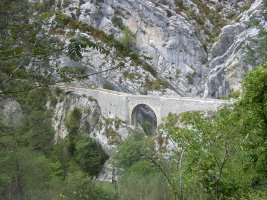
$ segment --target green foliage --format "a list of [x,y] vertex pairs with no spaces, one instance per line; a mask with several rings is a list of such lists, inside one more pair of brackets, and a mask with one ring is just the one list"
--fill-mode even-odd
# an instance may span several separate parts
[[[116,40],[112,35],[107,35],[102,31],[93,27],[93,26],[70,19],[70,21],[68,25],[67,26],[72,29],[78,29],[82,31],[87,33],[88,32],[91,36],[97,40],[101,40],[104,43],[111,47],[114,47],[116,50],[116,56],[121,58],[130,57],[133,63],[137,65],[142,65],[143,69],[149,72],[155,77],[157,76],[157,73],[155,69],[145,61],[149,60],[151,59],[146,56],[142,55],[140,55],[135,51],[136,49],[125,48],[121,42]],[[127,35],[125,42],[125,44],[129,44],[131,43],[135,46],[135,40],[130,31],[126,31]],[[127,41],[127,40],[131,42],[130,43],[128,42]]]
[[113,145],[119,144],[121,141],[121,139],[117,132],[111,127],[109,126],[104,128],[106,129],[105,130],[104,134],[106,135],[109,140],[108,144]]
[[267,61],[267,31],[266,29],[262,27],[257,27],[261,29],[260,30],[259,33],[255,36],[250,38],[249,42],[246,45],[244,50],[246,54],[246,61],[249,63],[256,64],[258,65],[263,63]]
[[166,178],[166,174],[164,160],[158,156],[156,156],[154,151],[155,145],[151,138],[145,138],[144,134],[138,131],[136,131],[130,134],[129,138],[118,146],[118,151],[113,158],[115,165],[119,171],[118,188],[118,198],[121,199],[133,199],[131,200],[140,199],[154,200],[159,199],[172,199],[174,198]]
[[49,36],[43,28],[49,22],[43,18],[43,14],[46,15],[46,13],[41,13],[37,14],[34,4],[26,0],[16,1],[9,1],[5,0],[1,2],[1,7],[0,5],[1,18],[8,19],[0,21],[0,26],[4,27],[0,33],[1,81],[2,79],[0,86],[2,93],[15,93],[18,91],[26,91],[39,85],[39,86],[48,84],[52,81],[50,76],[45,75],[55,72],[55,66],[50,65],[50,59],[54,59],[58,58],[61,52],[62,44],[59,40],[55,40],[55,38]]
[[175,0],[176,6],[181,7],[183,6],[183,0]]
[[22,130],[28,130],[23,133],[22,133],[26,138],[26,142],[36,150],[40,151],[46,154],[47,154],[51,151],[53,143],[54,137],[55,132],[51,125],[51,114],[48,112],[43,113],[42,111],[34,110],[26,115],[22,121]]
[[72,81],[74,78],[78,80],[82,80],[81,79],[86,77],[85,73],[86,71],[86,67],[84,66],[64,66],[66,67],[62,67],[59,71],[60,71],[59,74],[62,80],[64,80],[66,82]]
[[123,29],[123,36],[120,41],[124,49],[128,51],[128,49],[135,50],[136,48],[135,39],[133,35],[129,29],[129,27],[128,29],[127,27]]
[[68,113],[65,119],[65,126],[67,127],[68,131],[68,139],[69,143],[68,147],[68,151],[71,155],[75,155],[74,154],[76,150],[75,140],[80,132],[79,127],[80,129],[80,122],[82,115],[81,110],[75,107],[73,110]]
[[146,134],[149,135],[151,135],[153,130],[153,128],[151,122],[145,120],[145,121],[141,123],[141,126]]
[[19,124],[17,134],[20,138],[18,142],[31,146],[34,150],[42,152],[45,154],[49,154],[52,149],[54,137],[54,129],[52,128],[51,121],[52,114],[50,110],[45,106],[49,96],[54,96],[48,90],[42,89],[37,89],[29,92],[28,94],[20,95],[16,98],[18,102],[22,105],[22,109],[24,110],[24,114]]
[[[183,176],[178,179],[183,180],[183,195],[189,198],[196,198],[197,195],[207,196],[212,199],[216,199],[244,193],[251,183],[254,174],[251,169],[245,169],[244,163],[248,162],[249,160],[247,153],[242,151],[244,143],[245,137],[241,135],[238,129],[234,128],[238,119],[230,108],[224,108],[214,116],[212,118],[206,117],[202,114],[193,112],[185,113],[178,117],[173,115],[170,115],[165,126],[167,131],[183,150],[184,154],[182,165],[183,171],[179,171]],[[195,193],[191,193],[192,190],[197,192]],[[179,156],[181,160],[181,151]]]
[[233,91],[227,96],[222,99],[233,99],[231,98],[235,99],[239,98],[241,95],[241,91],[240,90],[237,90]]
[[60,11],[56,13],[55,16],[55,21],[57,22],[57,26],[63,28],[70,22],[70,18],[62,12],[60,12]]
[[252,0],[248,0],[248,2],[247,0],[245,4],[242,8],[242,10],[243,12],[249,9],[254,1]]
[[[176,10],[177,14],[182,12],[186,14],[188,19],[190,20],[194,20],[197,24],[197,29],[204,31],[205,35],[207,35],[209,39],[203,39],[202,36],[197,34],[202,44],[204,49],[206,50],[207,43],[213,43],[218,40],[217,39],[222,27],[226,26],[226,21],[223,16],[219,12],[221,8],[220,7],[216,7],[215,9],[209,6],[208,6],[206,2],[201,0],[194,0],[192,1],[197,7],[199,11],[198,15],[190,6],[189,6],[182,1],[184,0],[177,0],[175,1],[176,5]],[[207,21],[211,21],[210,22],[212,26],[207,26]]]
[[162,90],[167,88],[167,83],[163,80],[160,78],[156,78],[156,79],[151,81],[147,79],[146,80],[145,85],[144,83],[144,88],[147,90],[151,90],[162,91]]
[[76,61],[82,59],[82,50],[88,47],[90,48],[94,48],[99,50],[100,49],[98,45],[91,41],[87,38],[82,36],[77,36],[79,37],[75,37],[71,39],[70,40],[70,44],[68,46],[68,54],[71,59]]
[[[249,38],[248,41],[243,47],[244,52],[246,55],[245,61],[251,64],[255,65],[259,65],[267,61],[266,51],[267,47],[266,40],[267,35],[267,31],[266,28],[259,22],[266,20],[266,9],[263,9],[260,14],[262,15],[257,17],[253,16],[250,19],[250,25],[260,30],[259,31],[255,36]],[[264,3],[265,7],[266,6],[265,4],[267,3]]]
[[149,200],[167,200],[172,199],[168,186],[165,179],[161,175],[157,168],[149,161],[141,161],[134,164],[119,178],[118,185],[118,193],[119,199],[126,200],[144,199]]
[[80,125],[80,121],[82,116],[81,110],[75,107],[73,110],[68,113],[65,119],[65,125],[67,128],[70,135],[77,135],[79,132]]
[[112,22],[113,24],[121,29],[124,29],[125,28],[123,22],[122,18],[120,18],[115,15],[112,17]]
[[177,158],[180,162],[178,172],[173,173],[173,179],[179,189],[180,196],[190,199],[260,199],[266,195],[265,189],[267,182],[266,170],[267,158],[267,144],[266,140],[267,120],[267,97],[266,93],[267,89],[267,64],[264,64],[256,69],[248,73],[243,82],[242,94],[240,98],[233,106],[224,108],[210,116],[195,112],[184,113],[178,116],[174,115],[169,115],[165,123],[164,128],[177,143],[182,150],[177,152]]
[[127,169],[139,161],[146,159],[154,154],[154,143],[151,139],[144,140],[144,136],[143,133],[135,132],[133,132],[129,138],[118,147],[118,152],[114,157],[116,165],[120,168],[125,170]]
[[[62,97],[62,93],[58,88],[54,92],[45,86],[54,84],[53,75],[58,76],[60,71],[54,61],[61,55],[65,45],[57,38],[48,34],[44,27],[48,27],[50,12],[55,2],[52,0],[33,3],[26,0],[14,1],[4,0],[0,2],[1,25],[0,36],[0,83],[1,99],[8,99],[15,100],[20,104],[22,111],[22,118],[18,117],[18,123],[14,124],[5,114],[0,113],[0,199],[62,199],[64,194],[67,199],[77,199],[81,197],[89,199],[113,199],[114,194],[110,194],[98,186],[88,177],[84,173],[96,175],[104,161],[105,156],[102,149],[94,142],[76,138],[79,132],[81,113],[76,109],[67,116],[66,123],[70,137],[55,144],[54,138],[55,134],[52,125],[52,111],[48,107],[57,103],[57,98]],[[57,13],[56,18],[57,25],[64,25],[70,22],[69,18],[61,13]],[[76,177],[76,182],[70,183],[69,181],[74,171],[82,175]],[[73,47],[83,51],[84,43],[73,41],[77,45]],[[79,38],[90,47],[90,42],[83,38]],[[69,189],[75,189],[76,193],[68,194]]]
[[124,79],[135,80],[139,80],[141,77],[141,75],[135,72],[130,72],[129,70],[125,70],[124,72],[123,70],[123,75]]
[[37,11],[42,12],[46,12],[50,10],[52,6],[56,5],[55,4],[55,0],[42,0],[44,1],[36,2],[35,1],[34,6]]
[[66,179],[66,185],[63,194],[57,196],[64,196],[64,199],[71,200],[75,199],[92,200],[115,200],[116,196],[112,193],[105,190],[99,185],[96,184],[93,180],[81,172],[77,171],[69,174]]
[[267,174],[266,166],[267,160],[267,135],[266,131],[267,125],[267,90],[267,63],[248,73],[248,74],[245,78],[243,84],[243,92],[242,97],[238,103],[238,109],[239,113],[242,117],[239,122],[241,126],[243,134],[245,135],[248,140],[246,144],[250,154],[252,162],[251,164],[258,173],[257,184],[261,185],[266,184]]
[[[3,187],[1,184],[0,191],[1,197],[4,199],[48,199],[52,197],[52,195],[56,193],[56,185],[57,181],[50,166],[51,162],[44,156],[40,154],[32,152],[30,149],[24,148],[17,148],[13,152],[9,151],[4,153],[8,158],[1,164],[1,171],[5,171],[5,176],[9,178],[8,187]],[[1,157],[3,156],[3,152],[1,152]]]
[[105,153],[100,145],[92,140],[92,139],[88,137],[82,136],[77,139],[76,144],[76,151],[74,157],[75,160],[81,168],[91,176],[95,176],[98,175],[101,170],[103,166],[103,165],[108,158],[108,157]]

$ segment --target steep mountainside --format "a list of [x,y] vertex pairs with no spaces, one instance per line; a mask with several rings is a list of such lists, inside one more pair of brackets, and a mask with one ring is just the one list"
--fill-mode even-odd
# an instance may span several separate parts
[[[115,66],[120,66],[120,70],[111,71],[83,81],[77,81],[79,85],[93,85],[110,89],[133,93],[168,94],[175,94],[183,96],[203,96],[205,91],[205,97],[213,97],[220,98],[240,86],[239,82],[244,73],[248,70],[249,66],[242,66],[243,70],[233,69],[240,72],[237,76],[229,72],[227,76],[222,73],[224,67],[220,67],[220,72],[218,72],[218,58],[227,52],[234,52],[222,59],[226,66],[233,65],[233,57],[236,57],[237,50],[233,51],[232,43],[238,43],[240,49],[247,36],[255,34],[251,26],[250,30],[248,23],[252,13],[259,13],[262,6],[262,1],[240,1],[236,0],[228,1],[211,1],[183,0],[169,1],[165,0],[151,1],[139,0],[135,1],[123,0],[116,0],[112,1],[106,0],[99,1],[73,0],[62,0],[57,3],[55,19],[57,25],[53,28],[55,33],[61,33],[62,37],[66,39],[72,34],[82,34],[105,46],[108,51],[104,53],[92,50],[84,54],[85,58],[79,63],[70,63],[67,59],[63,59],[62,65],[83,65],[87,67],[87,73],[109,69]],[[112,37],[121,43],[123,49],[114,48],[114,45],[110,45]],[[71,20],[60,25],[59,16],[64,19],[68,16]],[[126,49],[132,51],[127,55],[119,55]],[[84,24],[90,26],[89,30],[84,28]],[[98,34],[94,29],[103,31]],[[243,32],[243,36],[238,35]],[[246,8],[250,10],[245,12]],[[82,23],[83,26],[77,25]]]
[[205,96],[216,98],[219,98],[228,94],[232,91],[238,90],[241,86],[241,82],[244,76],[253,66],[245,62],[246,60],[244,52],[244,47],[249,37],[253,37],[257,34],[259,30],[252,24],[251,19],[259,19],[262,26],[266,28],[266,22],[261,16],[261,11],[264,8],[261,0],[256,0],[252,5],[250,9],[243,13],[239,15],[239,20],[228,25],[223,28],[218,41],[213,45],[211,51],[209,55],[209,59],[210,73],[207,83],[205,94]]

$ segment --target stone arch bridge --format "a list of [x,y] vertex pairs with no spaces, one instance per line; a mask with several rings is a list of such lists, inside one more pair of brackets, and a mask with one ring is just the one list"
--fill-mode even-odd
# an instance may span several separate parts
[[216,111],[225,104],[229,104],[229,101],[214,99],[206,99],[185,97],[167,96],[158,96],[140,95],[136,95],[108,90],[102,89],[93,89],[78,87],[59,87],[67,92],[73,92],[82,95],[90,96],[97,100],[99,105],[101,109],[102,114],[106,117],[117,117],[125,122],[133,125],[135,121],[133,113],[136,108],[141,105],[145,105],[151,108],[154,112],[158,124],[162,123],[163,119],[170,113],[174,113],[178,114],[189,111]]

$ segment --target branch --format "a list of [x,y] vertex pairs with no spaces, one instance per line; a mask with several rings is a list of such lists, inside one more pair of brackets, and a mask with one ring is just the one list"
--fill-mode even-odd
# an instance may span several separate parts
[[172,182],[170,178],[169,178],[167,174],[158,162],[156,161],[151,157],[145,157],[148,159],[152,161],[152,163],[154,163],[160,170],[167,180],[171,187],[176,197],[177,195],[179,199],[182,200],[182,197],[176,192],[175,187]]

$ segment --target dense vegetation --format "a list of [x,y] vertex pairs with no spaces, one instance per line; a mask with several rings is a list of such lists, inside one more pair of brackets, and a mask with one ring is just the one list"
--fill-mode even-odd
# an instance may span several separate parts
[[[178,116],[170,114],[163,125],[159,128],[159,132],[165,132],[169,140],[177,143],[180,148],[174,149],[173,155],[167,155],[164,146],[168,141],[159,134],[157,138],[157,146],[152,137],[147,137],[140,131],[133,132],[126,141],[119,145],[117,154],[112,157],[112,164],[118,175],[118,179],[114,186],[96,182],[93,177],[98,175],[107,157],[99,144],[89,138],[88,133],[80,131],[81,112],[77,107],[69,112],[64,121],[69,135],[64,139],[54,142],[55,133],[52,124],[52,116],[53,108],[60,99],[59,90],[49,87],[56,81],[70,81],[70,76],[66,70],[62,71],[58,68],[56,60],[65,52],[74,59],[79,59],[82,45],[98,47],[83,38],[74,38],[69,49],[65,49],[63,43],[55,37],[51,37],[42,27],[48,23],[45,19],[47,9],[56,3],[52,0],[46,1],[41,4],[30,5],[27,0],[1,0],[0,5],[0,67],[0,101],[18,102],[14,115],[0,115],[0,199],[11,200],[46,199],[59,200],[63,199],[106,200],[118,199],[125,200],[143,199],[147,200],[192,199],[238,199],[259,200],[267,199],[267,70],[266,57],[266,30],[262,29],[258,36],[253,39],[254,43],[248,50],[252,59],[262,63],[258,68],[250,72],[244,79],[241,96],[236,103],[225,107],[216,113],[205,113],[189,112]],[[130,48],[135,48],[133,39],[129,31],[124,29],[125,38],[121,41],[121,45]],[[57,20],[64,22],[65,18],[58,13]],[[36,10],[42,11],[45,15],[34,15]]]
[[[232,106],[228,106],[222,109],[217,113],[208,116],[203,114],[191,112],[183,114],[180,116],[170,115],[164,127],[183,150],[183,168],[179,170],[181,174],[183,194],[190,199],[265,199],[267,182],[266,172],[267,156],[266,107],[267,65],[264,64],[255,70],[250,72],[244,80],[242,97]],[[182,158],[181,152],[179,152],[178,157]]]
[[[235,104],[226,106],[216,113],[208,113],[190,112],[179,115],[170,114],[167,118],[164,124],[160,129],[165,131],[168,135],[169,139],[177,143],[179,148],[175,149],[173,154],[170,159],[163,158],[166,149],[161,149],[155,154],[155,145],[151,138],[143,138],[142,134],[134,132],[130,138],[119,146],[118,153],[114,158],[115,164],[119,170],[118,191],[120,199],[245,199],[262,200],[267,198],[267,131],[267,64],[263,64],[255,70],[250,72],[244,80],[242,96]],[[162,137],[158,144],[166,143]]]
[[[59,91],[49,87],[56,82],[69,81],[73,72],[69,73],[64,69],[59,69],[56,60],[69,49],[68,56],[73,57],[80,49],[71,46],[66,50],[63,43],[56,37],[51,37],[43,27],[50,25],[44,14],[36,14],[36,9],[43,12],[51,7],[56,1],[45,1],[41,4],[31,4],[26,0],[2,0],[0,4],[0,12],[1,16],[0,23],[1,28],[0,47],[0,99],[1,103],[7,103],[18,102],[10,106],[18,105],[8,116],[1,111],[0,122],[0,199],[72,199],[113,199],[114,194],[106,192],[99,184],[91,180],[93,176],[97,175],[107,157],[100,146],[89,138],[87,134],[78,131],[80,113],[78,109],[74,109],[68,116],[65,121],[69,134],[69,138],[55,142],[55,133],[51,122],[53,106],[60,100]],[[50,101],[50,106],[46,105]]]

